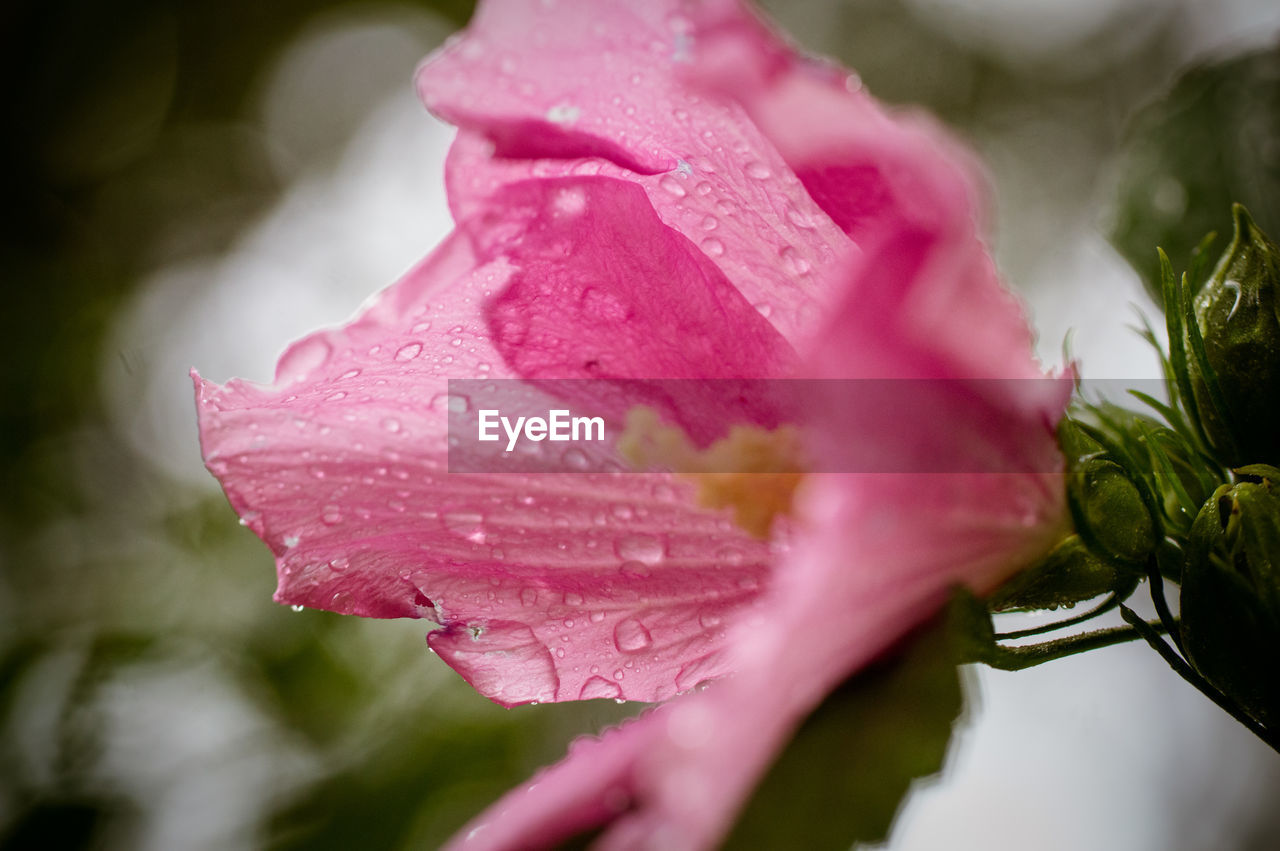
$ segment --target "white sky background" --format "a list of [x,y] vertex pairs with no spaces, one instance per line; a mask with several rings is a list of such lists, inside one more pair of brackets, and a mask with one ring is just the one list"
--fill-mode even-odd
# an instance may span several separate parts
[[[232,252],[159,270],[122,321],[108,351],[129,355],[105,358],[104,390],[117,427],[158,470],[201,489],[216,487],[199,462],[187,364],[220,381],[236,375],[267,381],[285,344],[318,327],[343,322],[367,298],[423,256],[449,229],[441,170],[451,132],[420,108],[411,84],[412,70],[443,32],[433,21],[396,11],[375,19],[336,18],[311,28],[262,85],[259,128],[271,141],[274,166],[292,182],[274,210],[246,227]],[[1255,821],[1280,791],[1280,759],[1173,674],[1148,647],[1130,645],[1012,675],[979,669],[981,708],[953,751],[946,778],[913,797],[888,847],[896,849],[1081,849],[1127,851],[1234,847],[1232,824]],[[1089,376],[1139,378],[1158,374],[1150,351],[1125,327],[1133,321],[1132,303],[1152,310],[1137,279],[1100,236],[1095,157],[1084,117],[1045,110],[989,129],[977,139],[993,172],[998,198],[997,251],[1006,274],[1021,287],[1040,333],[1042,356],[1056,362],[1065,331],[1074,327],[1073,349]],[[1130,37],[1105,41],[1108,50],[1125,51],[1145,37],[1142,23],[1159,0],[968,0],[909,0],[909,5],[957,40],[982,45],[1008,63],[1058,67],[1069,76],[1081,45],[1121,18]],[[1280,3],[1230,0],[1187,5],[1188,55],[1217,52],[1227,45],[1263,43],[1280,29]],[[826,4],[811,1],[773,4],[799,40],[821,51]]]

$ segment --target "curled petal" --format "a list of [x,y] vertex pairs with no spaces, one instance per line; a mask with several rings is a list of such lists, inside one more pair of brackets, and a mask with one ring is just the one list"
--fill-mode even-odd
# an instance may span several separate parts
[[569,0],[550,15],[533,0],[482,4],[464,35],[424,65],[417,81],[427,107],[461,128],[446,171],[454,217],[464,220],[501,185],[525,179],[590,174],[624,179],[640,186],[663,221],[698,245],[740,291],[794,344],[817,317],[823,283],[814,272],[850,251],[852,245],[804,192],[791,168],[737,105],[707,95],[685,79],[698,50],[697,35],[681,4],[667,0],[639,3],[616,0]]

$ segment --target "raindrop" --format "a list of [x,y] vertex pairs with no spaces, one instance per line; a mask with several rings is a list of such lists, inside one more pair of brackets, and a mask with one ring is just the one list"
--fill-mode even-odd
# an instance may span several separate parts
[[535,605],[537,601],[538,593],[536,589],[529,587],[520,591],[520,598],[521,604],[526,607],[531,607]]
[[564,604],[571,606],[581,606],[585,600],[582,595],[574,592],[569,592],[564,595]]
[[615,644],[620,651],[633,653],[642,651],[652,646],[652,638],[648,629],[636,618],[628,618],[618,623],[614,635]]
[[711,237],[701,241],[701,247],[704,253],[710,257],[718,257],[724,254],[725,248],[724,244],[717,238]]
[[667,174],[659,180],[659,186],[672,196],[678,198],[683,197],[687,194],[685,188],[675,176],[671,174]]
[[572,447],[565,451],[562,456],[562,461],[569,470],[582,471],[587,470],[590,466],[590,461],[584,451],[576,447]]
[[644,578],[651,575],[651,571],[648,565],[642,562],[633,560],[623,562],[618,570],[626,577]]
[[772,174],[768,166],[758,161],[752,161],[746,165],[744,169],[746,174],[753,179],[762,180],[768,179]]
[[418,357],[422,351],[422,344],[418,342],[413,342],[403,346],[395,353],[395,361],[404,362],[410,361]]
[[593,676],[584,683],[579,695],[581,700],[601,698],[616,699],[621,697],[622,691],[621,687],[618,683],[612,682],[600,676]]
[[715,230],[719,226],[719,221],[715,216],[707,215],[701,221],[701,226],[704,230],[709,231]]
[[336,525],[342,522],[343,518],[341,511],[339,507],[330,505],[325,507],[321,519],[324,524],[331,526]]
[[797,275],[805,275],[810,271],[811,265],[809,261],[798,254],[795,249],[790,246],[786,246],[779,250],[779,257],[788,271]]
[[637,561],[647,565],[655,565],[663,559],[665,552],[665,547],[662,541],[656,536],[647,534],[627,535],[616,542],[615,547],[618,556],[625,562]]
[[546,119],[553,123],[564,125],[570,125],[576,122],[581,116],[581,110],[577,106],[562,103],[554,105],[547,110]]
[[296,381],[306,378],[308,374],[327,363],[333,347],[324,339],[317,336],[303,341],[291,347],[282,358],[278,368],[280,374],[289,376]]
[[382,427],[387,431],[393,433],[397,433],[401,431],[402,426],[399,420],[393,417],[387,417],[382,420]]
[[296,535],[287,535],[281,540],[286,548],[292,548],[297,546],[300,541],[300,537]]

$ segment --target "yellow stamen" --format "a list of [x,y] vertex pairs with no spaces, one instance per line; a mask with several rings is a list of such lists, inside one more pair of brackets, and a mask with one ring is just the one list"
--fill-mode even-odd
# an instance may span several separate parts
[[617,445],[622,456],[639,469],[666,468],[697,483],[699,504],[713,508],[733,507],[735,523],[756,537],[767,538],[775,516],[789,514],[794,493],[804,475],[803,451],[799,430],[789,424],[770,430],[750,425],[733,425],[727,435],[704,449],[697,449],[682,428],[661,423],[658,412],[640,405],[629,412],[626,429]]

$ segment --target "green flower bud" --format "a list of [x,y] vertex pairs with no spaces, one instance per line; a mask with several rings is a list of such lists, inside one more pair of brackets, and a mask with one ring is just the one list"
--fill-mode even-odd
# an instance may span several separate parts
[[1068,498],[1076,530],[1090,551],[1106,561],[1132,565],[1143,564],[1159,542],[1159,527],[1142,492],[1120,464],[1101,457],[1084,460],[1071,470],[1068,480]]
[[1280,613],[1280,469],[1257,465],[1236,471],[1242,482],[1221,486],[1199,512],[1191,530],[1181,589],[1181,637],[1186,656],[1198,672],[1262,725],[1273,730],[1280,724]]
[[1072,535],[1061,542],[1037,564],[1017,574],[988,598],[988,607],[995,612],[1049,610],[1072,607],[1079,602],[1092,599],[1128,586],[1127,578],[1111,564],[1093,555],[1077,535]]
[[1233,206],[1235,234],[1233,242],[1194,301],[1196,317],[1203,339],[1206,358],[1220,393],[1214,394],[1195,356],[1189,356],[1187,366],[1203,426],[1223,463],[1233,467],[1258,462],[1280,463],[1280,294],[1280,249],[1258,229],[1243,206]]

